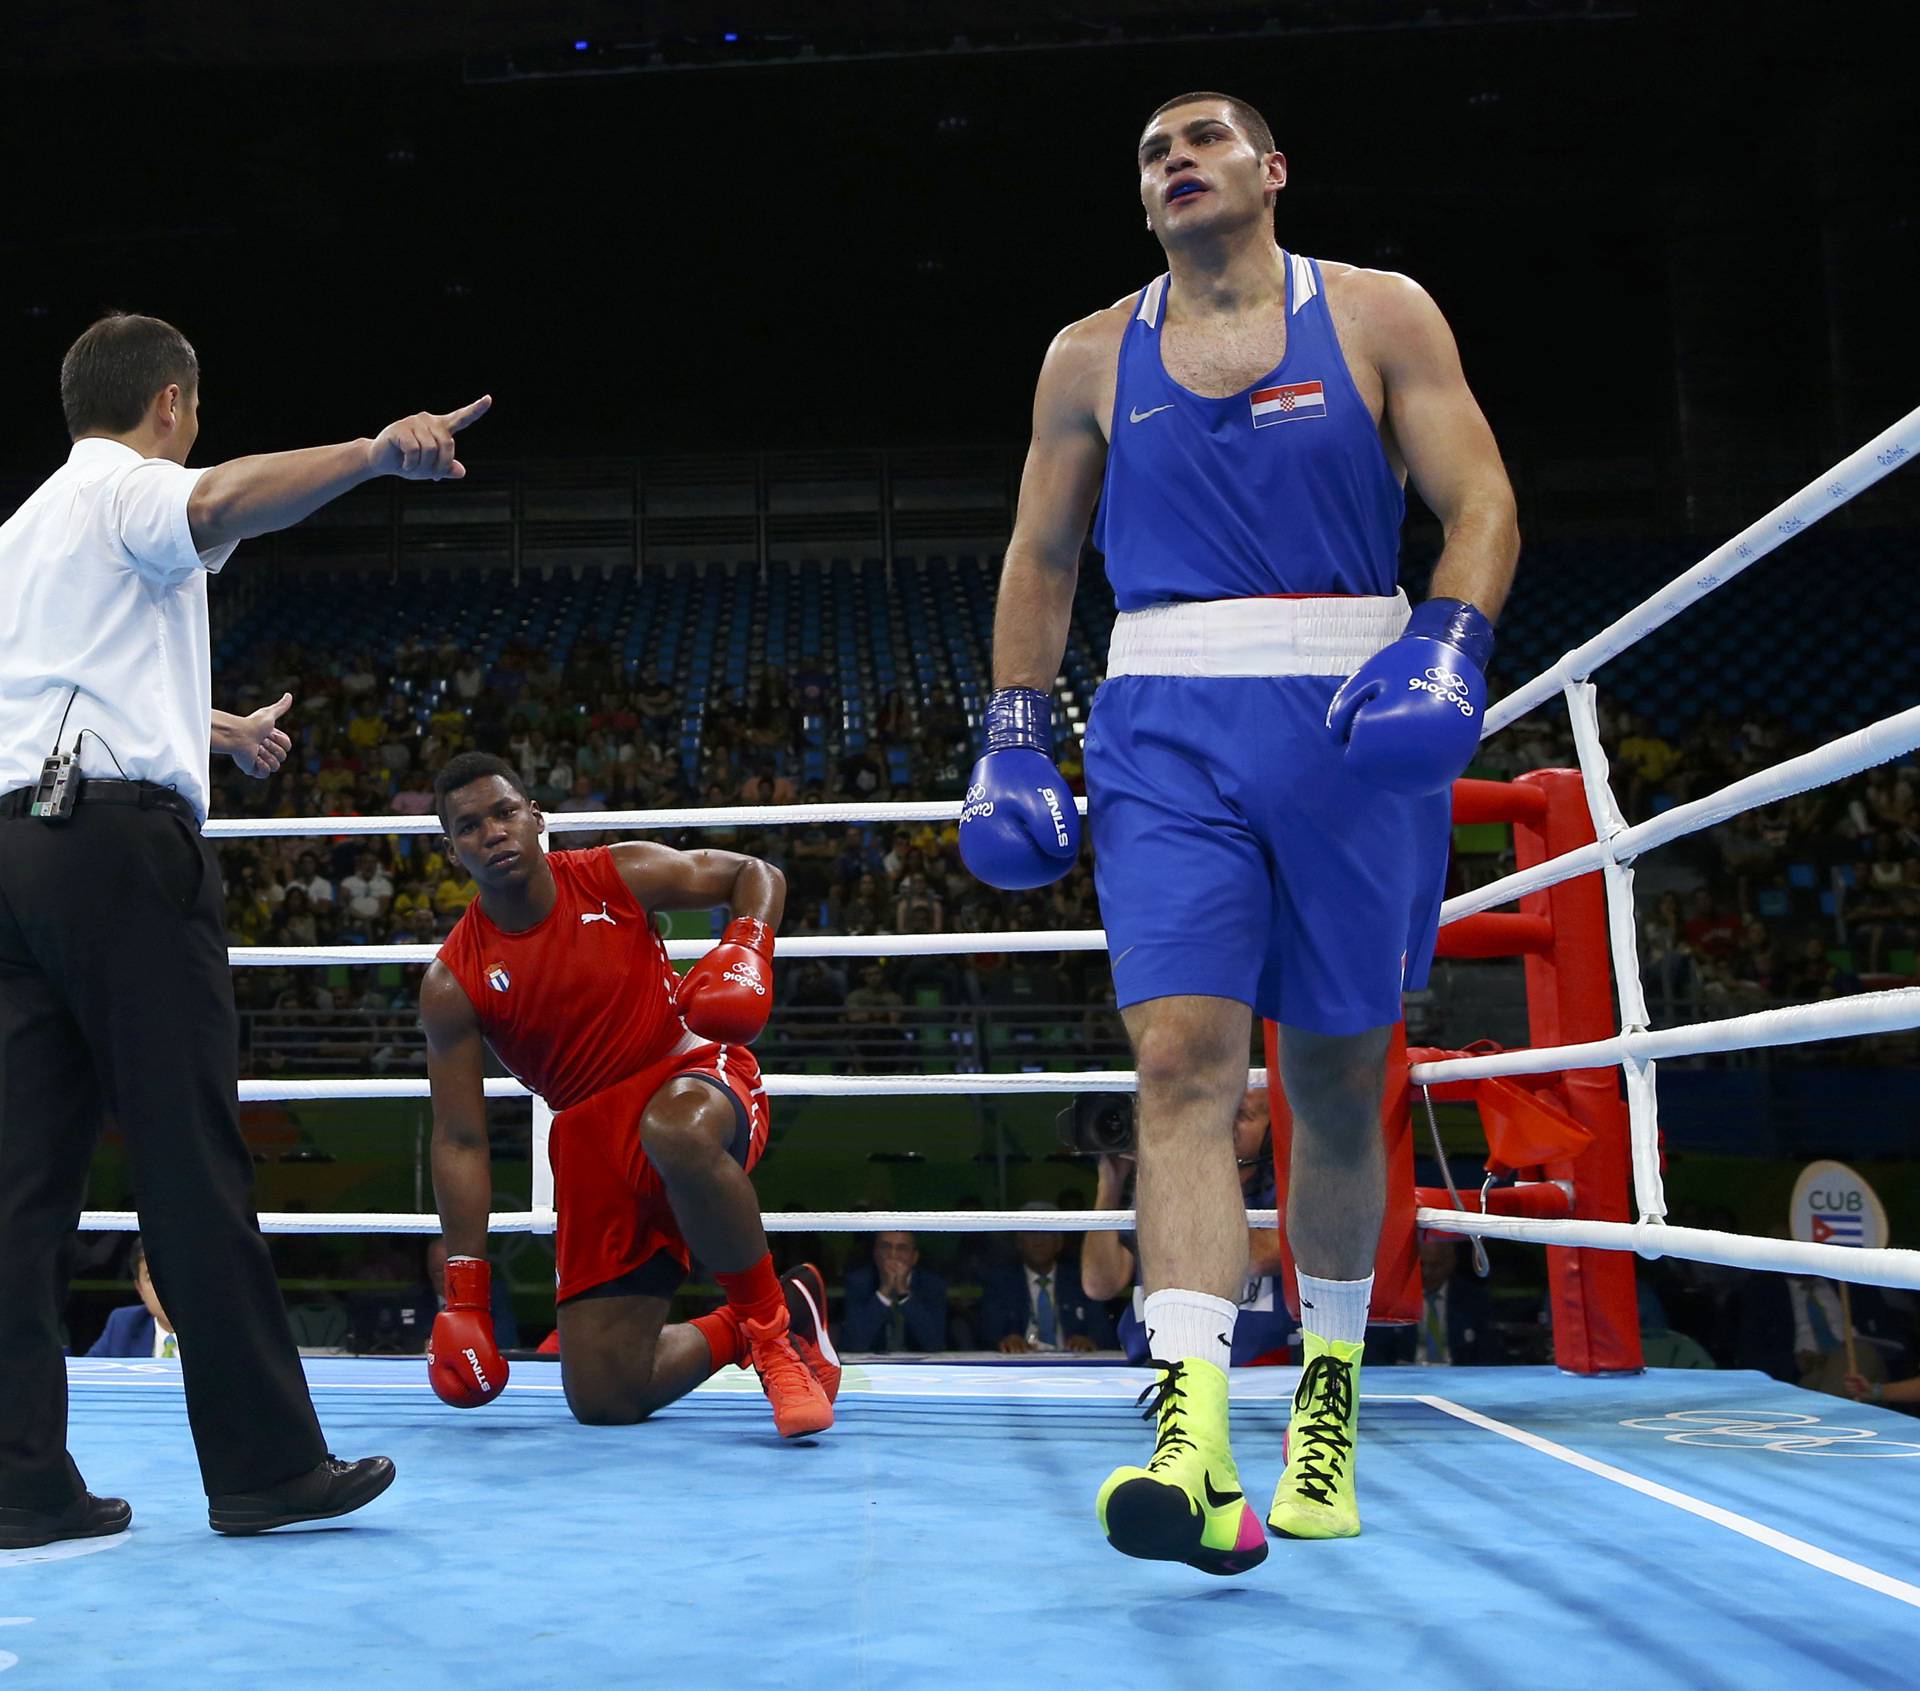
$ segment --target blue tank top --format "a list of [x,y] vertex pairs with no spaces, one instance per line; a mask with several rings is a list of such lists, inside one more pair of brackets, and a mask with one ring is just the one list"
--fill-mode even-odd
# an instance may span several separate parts
[[1170,277],[1163,275],[1143,290],[1121,345],[1103,488],[1094,533],[1121,611],[1169,602],[1291,594],[1391,595],[1396,589],[1404,493],[1338,345],[1317,261],[1284,253],[1287,279],[1287,346],[1281,364],[1246,391],[1226,399],[1203,398],[1174,380],[1164,368],[1159,341]]

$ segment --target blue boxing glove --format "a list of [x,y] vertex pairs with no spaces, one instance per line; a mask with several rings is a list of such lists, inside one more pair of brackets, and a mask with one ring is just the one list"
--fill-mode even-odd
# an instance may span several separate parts
[[1410,796],[1447,790],[1470,764],[1482,734],[1486,687],[1484,671],[1495,641],[1492,625],[1474,605],[1452,598],[1432,598],[1415,608],[1402,636],[1381,650],[1340,686],[1330,705],[1325,723],[1343,747],[1346,768],[1374,786]]
[[1079,854],[1080,822],[1073,794],[1054,763],[1050,703],[1046,695],[1032,688],[1002,688],[990,697],[986,711],[985,747],[970,776],[959,827],[959,851],[968,869],[984,883],[1005,890],[1025,890],[1055,882],[1072,868]]

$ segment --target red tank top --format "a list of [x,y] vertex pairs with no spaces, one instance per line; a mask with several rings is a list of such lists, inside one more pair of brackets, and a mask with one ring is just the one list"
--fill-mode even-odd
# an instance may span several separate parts
[[559,892],[553,909],[536,926],[518,933],[503,932],[487,917],[478,899],[470,904],[438,953],[474,1005],[484,1037],[506,1068],[559,1112],[668,1055],[688,1033],[675,1003],[673,971],[649,915],[624,884],[607,846],[550,853],[547,860]]

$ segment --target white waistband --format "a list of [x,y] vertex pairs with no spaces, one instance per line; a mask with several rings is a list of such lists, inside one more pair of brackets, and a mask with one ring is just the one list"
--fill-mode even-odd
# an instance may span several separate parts
[[1107,667],[1108,678],[1132,675],[1199,677],[1348,676],[1402,633],[1411,611],[1404,591],[1388,597],[1253,598],[1179,603],[1120,613],[1115,622]]

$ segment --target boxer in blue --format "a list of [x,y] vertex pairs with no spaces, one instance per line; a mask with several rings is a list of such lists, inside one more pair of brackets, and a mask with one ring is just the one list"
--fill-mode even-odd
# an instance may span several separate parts
[[[1238,98],[1182,95],[1152,114],[1137,148],[1140,195],[1169,273],[1057,336],[1039,375],[1032,441],[1000,590],[985,745],[963,808],[960,850],[976,876],[1004,889],[1045,884],[1074,863],[1080,826],[1052,756],[1050,701],[1091,513],[1121,612],[1084,747],[1096,873],[1116,989],[1140,1073],[1138,1235],[1156,1388],[1154,1456],[1110,1475],[1096,1502],[1106,1536],[1124,1553],[1238,1574],[1266,1556],[1260,1518],[1244,1498],[1228,1438],[1226,1374],[1248,1242],[1231,1138],[1257,1013],[1279,1022],[1282,1077],[1295,1119],[1287,1227],[1299,1267],[1305,1364],[1268,1527],[1292,1538],[1357,1534],[1354,1475],[1358,1365],[1385,1196],[1379,1113],[1386,1049],[1404,986],[1422,984],[1430,966],[1449,839],[1449,789],[1478,744],[1493,630],[1520,547],[1510,484],[1441,312],[1408,277],[1306,258],[1276,246],[1274,206],[1288,172],[1262,116]],[[1408,476],[1446,531],[1430,599],[1411,609],[1395,583]]]

